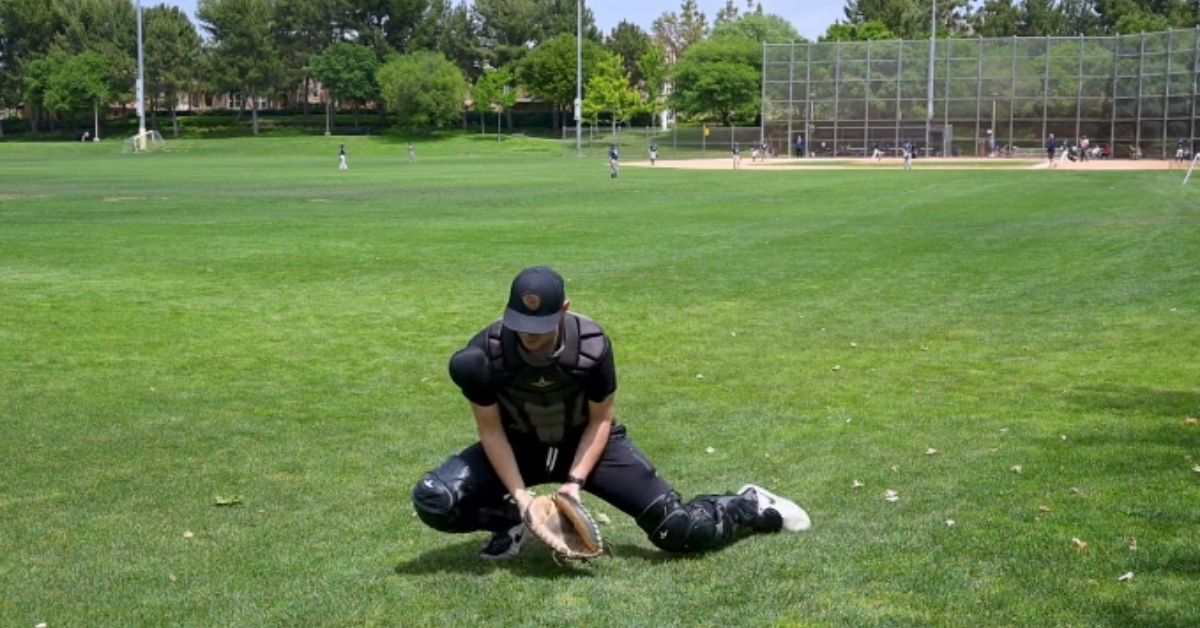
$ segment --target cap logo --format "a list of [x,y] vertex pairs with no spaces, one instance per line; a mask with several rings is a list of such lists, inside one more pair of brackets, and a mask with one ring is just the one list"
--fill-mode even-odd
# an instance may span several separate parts
[[541,299],[538,294],[530,292],[522,295],[522,302],[529,311],[536,312],[539,308],[541,304]]

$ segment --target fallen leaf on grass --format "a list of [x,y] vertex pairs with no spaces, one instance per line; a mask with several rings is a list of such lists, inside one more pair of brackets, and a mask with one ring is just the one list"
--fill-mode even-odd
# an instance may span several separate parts
[[1195,425],[1200,424],[1200,420],[1199,420],[1195,417],[1187,417],[1184,422],[1191,425]]
[[178,582],[178,578],[177,576],[173,574],[169,574],[169,579],[172,583],[176,583]]
[[596,518],[599,523],[607,525],[611,523],[611,519],[604,513],[597,513]]
[[857,489],[862,488],[864,485],[861,481],[857,480],[853,480],[852,488]]
[[185,531],[183,534],[183,538],[188,539],[194,538],[194,536],[195,536],[193,532],[189,530],[190,531]]
[[1197,465],[1192,468],[1192,472],[1193,471],[1197,473],[1200,473],[1200,465]]
[[926,456],[931,456],[935,455],[939,453],[939,451],[935,449],[930,447],[924,452]]
[[1052,508],[1047,506],[1039,506],[1039,511],[1045,513],[1047,513],[1052,512]]
[[1020,474],[1022,473],[1023,469],[1024,468],[1020,465],[1013,465],[1010,469],[1013,473]]
[[946,519],[945,524],[949,527],[954,527],[956,523],[956,521],[952,519]]
[[834,365],[831,370],[835,372],[837,372],[841,370],[841,369],[840,365]]
[[214,497],[214,505],[219,507],[234,506],[242,504],[243,500],[242,496],[238,495],[226,497],[218,496]]
[[48,624],[45,622],[41,622],[37,624],[36,623],[35,628],[47,628]]
[[1082,551],[1086,550],[1088,546],[1086,542],[1078,538],[1071,538],[1072,542],[1077,550]]
[[855,342],[850,342],[850,347],[853,348],[857,348],[858,346],[859,345]]
[[1127,582],[1131,581],[1134,577],[1133,572],[1126,572],[1117,578],[1118,581],[1123,582]]
[[1130,543],[1129,547],[1130,551],[1137,551],[1138,549],[1137,539],[1133,537],[1130,538]]
[[1082,488],[1078,487],[1071,487],[1070,492],[1075,495],[1082,495],[1084,494],[1084,490]]
[[698,374],[694,377],[696,377],[696,379],[704,379],[704,375],[702,374]]
[[892,471],[898,473],[900,470],[899,466],[897,465],[893,465],[891,468]]
[[895,503],[895,502],[899,501],[900,497],[896,491],[888,489],[890,490],[885,491],[884,499],[889,502]]
[[711,446],[706,448],[706,453],[711,454],[715,453],[715,449]]

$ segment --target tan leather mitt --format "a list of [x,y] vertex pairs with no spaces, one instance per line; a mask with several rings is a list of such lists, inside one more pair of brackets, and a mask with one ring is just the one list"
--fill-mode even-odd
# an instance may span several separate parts
[[553,497],[541,496],[534,498],[524,515],[524,522],[529,530],[552,550],[557,557],[573,560],[588,560],[598,557],[603,551],[603,544],[599,528],[590,514],[579,501],[568,496],[556,493]]

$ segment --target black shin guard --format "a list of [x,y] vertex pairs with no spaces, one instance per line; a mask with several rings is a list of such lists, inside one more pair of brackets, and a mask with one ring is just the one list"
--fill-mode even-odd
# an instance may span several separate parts
[[480,530],[500,531],[509,529],[521,521],[515,504],[501,496],[490,496],[485,500],[470,494],[473,483],[470,467],[457,457],[452,457],[436,470],[423,476],[412,490],[412,502],[417,515],[426,525],[443,532],[470,532]]
[[753,532],[767,532],[779,530],[782,523],[777,514],[770,511],[764,516],[758,515],[756,505],[736,495],[701,495],[685,504],[681,502],[677,492],[671,491],[660,498],[637,517],[636,522],[647,534],[652,543],[665,551],[682,553],[711,551],[721,548]]

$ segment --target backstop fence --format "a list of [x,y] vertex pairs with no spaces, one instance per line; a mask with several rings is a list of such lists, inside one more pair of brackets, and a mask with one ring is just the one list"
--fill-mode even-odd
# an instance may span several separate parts
[[[1063,144],[1075,145],[1084,138],[1113,157],[1171,157],[1181,144],[1189,154],[1195,149],[1200,96],[1197,76],[1200,69],[1200,29],[1105,37],[994,38],[777,44],[763,45],[761,137],[779,154],[795,150],[797,139],[804,139],[806,154],[836,156],[870,155],[875,146],[888,153],[910,141],[921,155],[960,156],[1037,153],[1052,132]],[[932,95],[930,88],[932,46]]]

